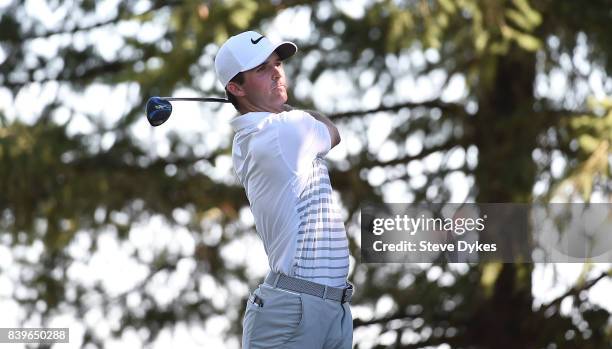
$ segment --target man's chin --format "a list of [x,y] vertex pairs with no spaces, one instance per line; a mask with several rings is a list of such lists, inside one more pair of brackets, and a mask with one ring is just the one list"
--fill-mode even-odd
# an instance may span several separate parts
[[286,92],[284,90],[283,93],[278,93],[276,98],[279,102],[281,105],[286,103],[288,99],[288,96]]

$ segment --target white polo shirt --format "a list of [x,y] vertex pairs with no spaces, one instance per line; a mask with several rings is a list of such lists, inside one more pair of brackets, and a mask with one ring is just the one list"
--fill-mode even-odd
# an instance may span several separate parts
[[235,132],[232,150],[234,171],[245,190],[255,221],[257,232],[263,242],[271,270],[293,276],[336,287],[345,285],[349,266],[349,251],[345,228],[336,203],[332,200],[332,190],[324,157],[331,148],[331,140],[327,126],[304,111],[295,110],[276,114],[267,112],[253,112],[242,115],[232,120],[231,124]]

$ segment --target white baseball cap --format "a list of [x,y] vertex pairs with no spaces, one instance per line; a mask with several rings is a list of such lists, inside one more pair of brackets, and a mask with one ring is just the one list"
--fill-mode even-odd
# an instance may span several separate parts
[[225,88],[230,80],[239,73],[255,68],[266,60],[271,53],[276,52],[282,61],[291,56],[297,51],[297,46],[292,42],[286,41],[278,44],[274,44],[266,37],[254,31],[247,31],[231,37],[220,48],[215,58],[215,69],[219,80]]

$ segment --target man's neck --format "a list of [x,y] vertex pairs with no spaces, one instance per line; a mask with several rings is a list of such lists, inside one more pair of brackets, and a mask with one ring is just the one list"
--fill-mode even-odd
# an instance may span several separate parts
[[241,114],[246,114],[250,112],[263,112],[276,113],[280,113],[284,111],[283,105],[277,106],[279,107],[274,106],[270,107],[271,106],[257,106],[247,102],[248,103],[241,103],[240,110],[239,110]]

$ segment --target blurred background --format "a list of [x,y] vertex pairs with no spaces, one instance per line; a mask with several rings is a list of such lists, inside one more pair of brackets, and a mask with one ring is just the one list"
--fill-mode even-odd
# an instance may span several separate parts
[[[351,247],[350,279],[358,290],[353,302],[355,348],[609,348],[612,344],[612,270],[609,264],[366,264],[360,262],[359,205],[386,202],[610,202],[612,198],[612,30],[612,3],[608,0],[471,0],[239,1],[0,0],[0,327],[70,327],[70,342],[53,348],[239,348],[246,297],[267,272],[267,263],[243,189],[233,175],[230,120],[237,114],[231,105],[176,102],[172,118],[160,128],[149,127],[143,109],[149,96],[224,96],[212,62],[219,46],[230,36],[252,28],[275,40],[293,40],[300,49],[286,64],[292,105],[322,111],[338,124],[343,140],[328,156],[334,194],[341,203]],[[34,347],[23,344],[4,345],[8,348]]]

